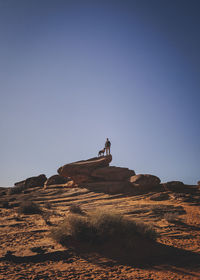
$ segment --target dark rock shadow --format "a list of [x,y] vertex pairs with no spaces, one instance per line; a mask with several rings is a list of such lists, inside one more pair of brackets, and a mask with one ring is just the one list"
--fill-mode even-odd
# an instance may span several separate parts
[[74,253],[75,254],[91,263],[97,264],[103,267],[110,267],[118,265],[123,265],[130,266],[136,268],[150,268],[154,269],[161,270],[165,267],[172,271],[181,271],[182,274],[187,275],[192,275],[191,270],[195,270],[200,269],[200,254],[193,252],[168,246],[160,243],[144,240],[143,244],[137,244],[132,250],[120,248],[113,244],[108,244],[107,248],[104,246],[96,250],[92,250],[91,247],[87,252],[85,248],[81,248],[73,249]]
[[51,252],[43,254],[44,253],[34,255],[26,256],[16,256],[9,252],[4,257],[0,258],[0,261],[8,261],[14,263],[39,263],[47,261],[53,261],[57,262],[62,260],[71,262],[70,259],[72,256],[72,254],[70,250],[63,250],[65,251],[61,251]]
[[200,231],[200,227],[198,226],[191,225],[187,224],[182,221],[178,220],[173,221],[174,224],[178,226],[179,226],[179,228],[181,227],[186,230],[191,231]]

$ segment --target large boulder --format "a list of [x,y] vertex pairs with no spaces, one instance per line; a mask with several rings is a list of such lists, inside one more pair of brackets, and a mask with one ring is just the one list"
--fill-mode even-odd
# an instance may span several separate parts
[[123,193],[130,192],[133,190],[130,183],[127,181],[98,181],[96,182],[84,183],[80,185],[92,191],[96,192],[100,192],[112,194]]
[[160,179],[156,176],[148,174],[137,174],[139,175],[132,176],[129,180],[131,184],[135,187],[142,187],[146,189],[146,190],[159,185],[160,183]]
[[71,177],[73,181],[77,184],[79,184],[85,182],[92,181],[91,176],[91,174],[95,169],[109,166],[109,164],[112,160],[112,156],[111,155],[107,155],[109,156],[90,158],[92,159],[84,160],[80,161],[71,163],[63,166],[58,169],[58,174],[65,177]]
[[25,185],[27,188],[34,187],[40,187],[44,186],[44,184],[47,179],[46,175],[42,174],[41,175],[33,177],[31,177],[27,179],[26,178]]
[[18,182],[14,184],[16,188],[17,187],[20,187],[25,189],[26,188],[36,187],[40,187],[44,186],[44,184],[47,179],[46,175],[42,174],[40,174],[40,175],[28,178],[25,180]]
[[102,179],[100,180],[111,181],[124,181],[129,179],[130,177],[135,175],[135,172],[132,170],[127,169],[129,168],[124,168],[112,166],[108,166],[108,167],[99,168],[94,170],[91,175],[92,177]]
[[50,177],[49,177],[45,183],[46,186],[51,185],[64,184],[71,180],[70,178],[65,177],[58,175],[54,175]]
[[165,188],[163,189],[172,191],[177,192],[184,191],[185,187],[186,187],[183,182],[179,181],[169,181],[171,182],[163,183],[163,186]]

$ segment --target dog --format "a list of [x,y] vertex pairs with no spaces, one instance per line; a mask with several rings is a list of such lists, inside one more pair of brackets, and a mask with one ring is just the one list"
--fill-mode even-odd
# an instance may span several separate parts
[[104,149],[100,150],[98,154],[98,156],[104,155],[102,156],[104,156],[105,151],[105,147]]

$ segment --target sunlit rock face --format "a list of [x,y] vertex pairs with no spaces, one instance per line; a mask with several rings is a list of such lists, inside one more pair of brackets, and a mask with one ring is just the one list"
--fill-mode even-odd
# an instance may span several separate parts
[[97,157],[86,160],[84,160],[67,164],[59,168],[58,171],[59,175],[66,177],[71,177],[76,184],[80,184],[80,183],[93,181],[92,177],[91,176],[92,173],[95,169],[109,166],[109,164],[112,160],[112,155],[107,155],[109,156]]

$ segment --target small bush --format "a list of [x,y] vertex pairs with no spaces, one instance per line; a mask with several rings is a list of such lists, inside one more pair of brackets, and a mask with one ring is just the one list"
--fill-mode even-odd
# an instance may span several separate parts
[[8,195],[23,193],[21,192],[25,190],[25,186],[19,185],[21,186],[15,186],[11,188],[10,188],[8,193],[10,194]]
[[46,209],[51,209],[52,208],[52,204],[50,202],[46,202],[45,201],[44,206]]
[[9,202],[7,201],[1,201],[0,206],[1,208],[8,209],[10,208]]
[[80,206],[78,205],[74,205],[76,204],[72,205],[69,207],[69,211],[72,213],[77,214],[83,214],[84,213]]
[[71,243],[76,242],[88,243],[93,245],[97,245],[108,242],[112,241],[122,245],[124,247],[133,247],[138,237],[142,237],[147,239],[156,240],[156,233],[153,228],[146,224],[142,223],[126,218],[119,214],[114,213],[102,212],[97,211],[84,216],[76,214],[70,214],[62,223],[52,230],[52,237],[59,243],[66,246],[71,245]]
[[167,221],[171,223],[176,222],[178,218],[178,214],[176,213],[168,213],[164,214],[164,217],[163,218]]
[[42,212],[42,211],[38,205],[38,204],[35,203],[31,201],[24,201],[26,202],[22,202],[18,209],[18,212],[24,214],[41,214]]

